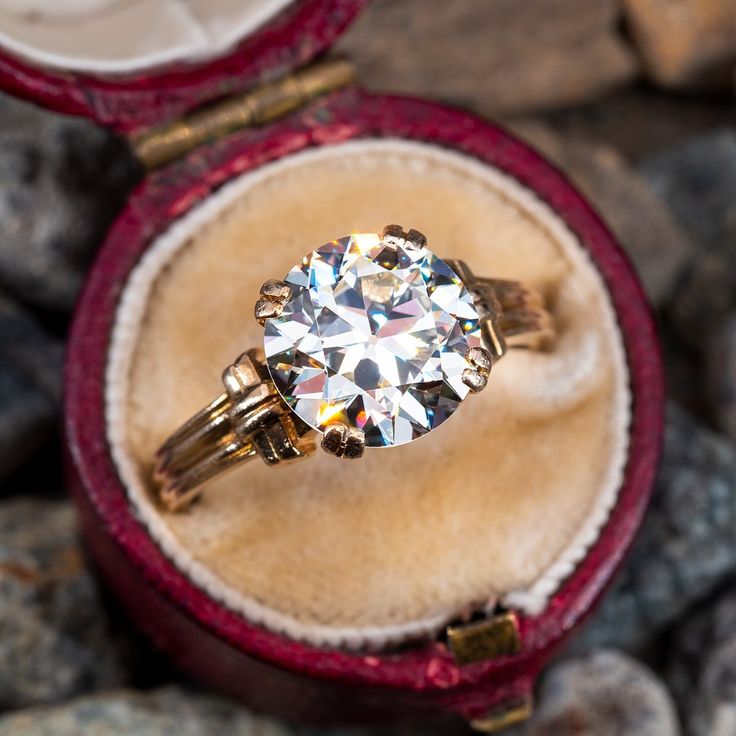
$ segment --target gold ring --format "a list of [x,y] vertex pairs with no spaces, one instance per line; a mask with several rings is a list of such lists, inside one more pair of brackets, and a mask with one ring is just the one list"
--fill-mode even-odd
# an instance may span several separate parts
[[439,426],[468,395],[485,389],[492,367],[510,347],[544,349],[554,341],[554,325],[539,292],[516,281],[476,277],[462,260],[441,260],[428,249],[424,234],[389,224],[381,234],[356,234],[331,241],[304,257],[282,281],[270,280],[262,285],[254,316],[264,328],[264,346],[244,352],[223,374],[224,392],[171,435],[156,453],[155,481],[161,503],[172,512],[187,507],[214,476],[257,454],[270,466],[308,456],[316,450],[316,436],[322,433],[321,447],[335,457],[360,458],[366,447],[385,447],[410,442]]

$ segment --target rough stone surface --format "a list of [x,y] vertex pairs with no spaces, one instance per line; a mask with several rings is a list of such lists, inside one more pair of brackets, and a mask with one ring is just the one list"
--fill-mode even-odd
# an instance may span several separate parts
[[627,18],[648,71],[652,78],[666,86],[725,85],[730,82],[730,71],[736,58],[736,0],[623,0]]
[[690,606],[708,596],[736,570],[736,546],[733,542],[736,525],[736,450],[729,442],[700,426],[682,411],[671,406],[668,412],[664,455],[651,506],[635,545],[616,583],[585,629],[570,643],[573,650],[588,650],[603,646],[615,646],[631,651],[641,651],[653,642],[658,634],[681,617]]
[[736,241],[736,129],[725,129],[695,138],[688,142],[644,161],[641,166],[641,171],[669,206],[677,220],[698,246],[687,263],[679,287],[673,294],[668,314],[680,337],[693,348],[702,351],[713,331],[736,305],[736,249],[733,245]]
[[67,503],[15,499],[0,502],[0,710],[62,699],[83,691],[120,684],[124,678],[120,655],[107,632],[107,620],[101,606],[97,590],[83,563],[76,535],[74,511]]
[[74,699],[63,705],[38,707],[0,717],[0,736],[274,736],[469,736],[471,732],[462,720],[445,718],[361,727],[331,727],[290,724],[257,715],[230,701],[172,685],[145,692],[130,690],[115,690]]
[[696,136],[705,134],[723,125],[723,121],[736,119],[736,97],[689,96],[685,105],[681,97],[668,94],[650,86],[638,85],[625,88],[590,104],[543,113],[539,116],[557,132],[568,138],[614,148],[632,165],[659,152],[673,148]]
[[673,219],[664,203],[652,188],[613,148],[600,144],[596,145],[557,135],[547,127],[533,122],[519,121],[512,126],[514,131],[537,148],[564,171],[599,210],[621,244],[631,257],[653,304],[660,304],[668,298],[693,250],[692,244]]
[[677,736],[680,731],[674,704],[664,685],[647,668],[624,654],[611,650],[602,650],[585,657],[559,662],[552,666],[544,677],[539,691],[534,715],[525,725],[508,732],[510,736],[632,736]]
[[5,97],[0,97],[0,240],[0,287],[25,302],[50,309],[70,309],[81,284],[82,277],[111,220],[120,209],[126,195],[136,176],[134,166],[122,143],[91,122],[57,116]]
[[61,389],[62,363],[62,345],[43,331],[33,317],[0,293],[0,481],[8,476],[42,446],[58,422],[58,412]]
[[689,736],[732,736],[736,731],[736,588],[732,583],[728,592],[718,602],[678,628],[671,638],[674,651],[667,673],[667,679],[676,695],[684,716],[686,731]]
[[707,379],[705,383],[710,402],[710,407],[719,429],[736,443],[736,312],[732,312],[719,326],[714,332],[708,344],[706,352],[706,373]]
[[231,736],[285,736],[290,732],[277,722],[257,717],[242,708],[218,698],[187,692],[175,687],[169,687],[145,693],[123,690],[72,700],[67,704],[51,708],[36,708],[0,718],[0,736],[78,736],[83,733],[98,736],[198,736],[224,734]]
[[616,0],[531,0],[458,0],[433,4],[430,10],[424,0],[375,0],[337,46],[357,62],[361,82],[374,89],[389,90],[439,98],[469,106],[478,111],[498,115],[584,102],[593,99],[630,80],[638,72],[634,55],[618,33],[620,7]]

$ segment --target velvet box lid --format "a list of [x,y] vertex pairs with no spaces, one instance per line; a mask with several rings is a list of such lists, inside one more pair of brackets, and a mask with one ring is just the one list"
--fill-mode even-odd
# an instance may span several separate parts
[[[307,720],[349,720],[451,711],[489,731],[528,714],[534,681],[552,652],[594,606],[630,544],[646,507],[661,444],[662,377],[655,331],[645,297],[625,256],[591,207],[561,175],[535,153],[497,127],[464,113],[420,100],[370,95],[351,87],[333,93],[265,126],[241,131],[204,145],[146,176],[111,231],[91,271],[76,312],[68,349],[65,404],[70,484],[81,511],[85,538],[104,577],[132,618],[182,667],[209,685],[240,698],[259,709]],[[371,160],[424,168],[444,186],[468,179],[489,175],[493,187],[525,212],[540,232],[559,228],[593,266],[602,294],[620,345],[627,406],[618,413],[621,458],[606,501],[591,492],[591,511],[580,529],[558,533],[575,537],[530,584],[512,595],[493,596],[512,614],[520,651],[460,666],[439,634],[452,617],[440,613],[441,626],[395,627],[405,638],[362,633],[330,637],[327,627],[295,626],[257,612],[195,572],[208,564],[178,527],[173,544],[146,501],[137,500],[120,457],[126,434],[114,428],[122,389],[115,386],[124,322],[142,318],[132,286],[146,266],[168,247],[175,265],[179,257],[166,241],[178,226],[205,228],[201,214],[218,200],[231,199],[238,184],[283,165],[288,177],[300,177],[299,167],[322,166],[338,174],[346,167],[336,159],[371,168]],[[125,73],[42,66],[13,50],[0,54],[0,84],[10,91],[60,111],[85,115],[126,134],[171,120],[208,102],[281,77],[326,50],[364,3],[359,0],[300,0],[283,8],[218,57],[174,61]],[[564,359],[585,365],[580,342]],[[527,535],[534,538],[533,510],[522,513]],[[336,197],[314,181],[315,197]],[[286,178],[279,186],[290,206]],[[614,411],[601,397],[602,412]],[[575,399],[563,410],[574,412]]]
[[[261,3],[264,9],[241,17],[227,5],[256,6],[260,3],[214,3],[213,10],[223,16],[218,25],[204,31],[210,35],[224,32],[231,15],[237,22],[234,31],[243,36],[230,38],[230,46],[200,49],[196,43],[171,43],[167,54],[156,53],[155,47],[139,50],[140,38],[133,40],[130,57],[122,52],[113,58],[77,57],[73,43],[104,46],[95,36],[98,26],[85,27],[80,23],[73,0],[68,14],[50,17],[49,39],[36,29],[43,27],[32,11],[16,16],[26,22],[15,22],[16,14],[0,9],[0,88],[61,113],[85,116],[123,133],[178,118],[189,110],[215,99],[279,78],[305,64],[330,47],[368,0],[273,0]],[[118,23],[137,24],[126,32],[151,35],[151,46],[156,43],[156,26],[148,8],[144,7],[129,19],[115,16],[105,22],[112,37],[125,36]],[[103,12],[110,0],[91,0]],[[44,45],[53,41],[58,48],[46,53]],[[192,23],[203,24],[194,11]],[[204,1],[202,14],[206,17],[208,4]],[[161,24],[171,21],[168,17],[161,17]],[[69,34],[68,42],[57,40]],[[159,5],[176,5],[176,0]]]

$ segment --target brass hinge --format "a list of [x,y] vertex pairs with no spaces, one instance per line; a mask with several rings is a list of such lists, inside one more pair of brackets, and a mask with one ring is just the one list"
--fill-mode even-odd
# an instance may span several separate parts
[[132,135],[130,141],[136,155],[147,169],[155,169],[183,156],[200,145],[220,138],[243,128],[266,123],[281,117],[322,95],[352,83],[355,78],[355,66],[343,59],[331,59],[314,64],[276,81],[196,110],[176,121]]

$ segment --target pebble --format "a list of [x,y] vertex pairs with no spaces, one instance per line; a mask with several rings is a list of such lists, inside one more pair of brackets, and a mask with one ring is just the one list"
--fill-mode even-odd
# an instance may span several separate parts
[[705,348],[714,330],[736,306],[736,202],[736,129],[723,129],[695,137],[682,144],[644,160],[639,167],[641,172],[667,204],[677,220],[696,245],[685,267],[677,289],[673,292],[666,313],[678,335],[690,347],[700,352]]
[[558,135],[552,129],[534,121],[522,121],[513,124],[512,130],[535,147],[564,171],[600,212],[622,246],[631,258],[653,304],[659,305],[668,299],[693,251],[692,242],[674,220],[665,204],[647,181],[634,170],[614,148],[600,143],[584,142],[569,136]]
[[691,736],[732,736],[736,731],[736,588],[732,584],[726,593],[720,596],[716,602],[678,627],[671,638],[674,651],[667,674],[667,679],[677,697],[684,715],[687,733]]
[[[466,736],[473,732],[460,720],[437,719],[356,727],[293,725],[259,716],[230,701],[170,685],[149,691],[116,690],[78,698],[54,707],[37,707],[0,717],[0,736],[76,736],[83,733],[98,736],[203,736],[213,734],[233,736]],[[665,688],[649,670],[625,655],[612,651],[602,651],[590,656],[557,664],[545,676],[534,715],[524,726],[505,732],[512,736],[540,736],[553,733],[557,736],[679,736],[679,730],[672,701]]]
[[680,729],[673,701],[665,686],[648,668],[625,654],[612,650],[602,650],[583,657],[558,662],[550,668],[543,678],[532,718],[522,726],[508,732],[509,736],[641,736],[678,736]]
[[736,0],[623,0],[628,23],[648,73],[652,79],[667,87],[703,87],[710,88],[727,85],[736,59]]
[[59,422],[58,415],[61,391],[63,346],[61,342],[50,336],[40,327],[34,317],[0,293],[0,481],[8,477],[42,448]]
[[736,311],[729,314],[714,332],[706,348],[706,376],[705,387],[709,397],[710,409],[719,429],[736,444]]
[[84,274],[114,216],[119,212],[137,175],[135,166],[123,143],[92,122],[55,115],[7,97],[0,96],[0,211],[0,288],[25,303],[51,310],[70,310],[80,288]]
[[365,726],[336,726],[293,724],[257,715],[234,702],[172,684],[149,691],[122,689],[76,698],[62,705],[31,708],[0,718],[0,736],[77,736],[81,734],[99,736],[268,736],[468,736],[472,733],[464,721],[458,718],[426,718],[419,721],[394,722]]
[[111,635],[97,588],[84,564],[77,537],[74,511],[68,503],[18,498],[0,502],[0,710],[62,700],[81,692],[120,685],[126,680],[123,659]]
[[683,616],[690,607],[703,600],[732,576],[736,568],[736,546],[733,539],[736,526],[736,449],[724,438],[704,428],[681,410],[672,405],[668,409],[664,454],[651,505],[632,551],[611,590],[584,629],[575,636],[570,645],[572,651],[583,651],[612,646],[632,652],[642,652],[652,645],[665,629]]
[[587,102],[627,83],[638,73],[637,57],[618,31],[622,11],[618,0],[492,0],[452,0],[428,6],[425,0],[374,0],[339,43],[337,48],[357,63],[360,82],[370,88],[435,98],[468,106],[476,111],[497,116]]
[[76,699],[56,707],[35,708],[0,718],[0,736],[77,736],[84,734],[99,736],[212,736],[220,734],[231,736],[287,736],[288,730],[276,722],[255,716],[243,708],[218,698],[185,691],[174,685],[147,692],[120,690]]

